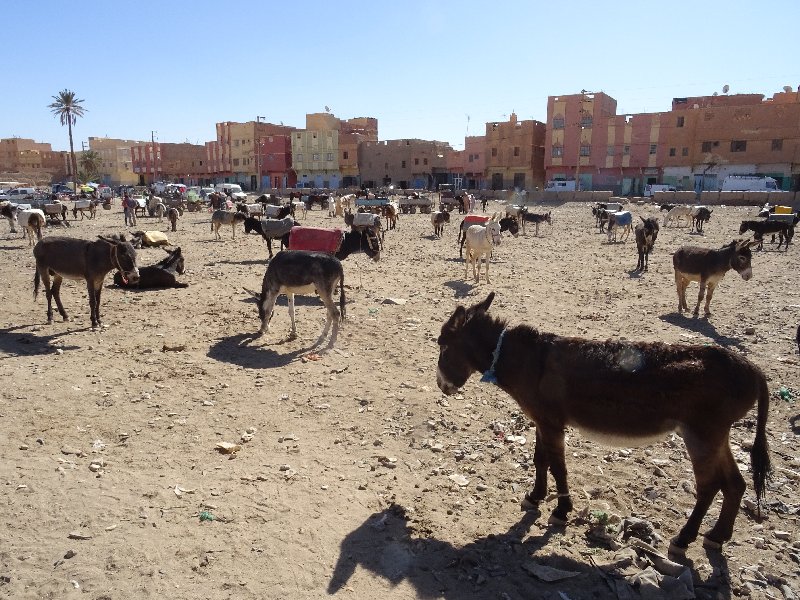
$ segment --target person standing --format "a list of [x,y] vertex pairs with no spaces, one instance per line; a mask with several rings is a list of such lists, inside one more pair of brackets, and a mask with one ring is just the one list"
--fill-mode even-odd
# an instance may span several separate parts
[[130,201],[129,196],[127,192],[125,192],[123,198],[122,203],[124,215],[124,220],[125,226],[129,226],[130,216],[129,218],[130,212]]

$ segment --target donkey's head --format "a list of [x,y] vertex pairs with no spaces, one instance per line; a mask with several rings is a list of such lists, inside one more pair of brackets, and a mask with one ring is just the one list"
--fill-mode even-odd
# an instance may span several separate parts
[[519,224],[517,218],[514,216],[503,217],[499,222],[501,231],[509,231],[513,237],[517,237],[519,230]]
[[380,260],[380,240],[377,234],[372,229],[365,229],[362,233],[362,248],[365,253],[376,262]]
[[494,298],[494,292],[491,292],[484,301],[467,308],[459,305],[449,319],[442,327],[438,342],[440,350],[437,368],[437,385],[446,395],[451,395],[464,385],[471,374],[480,367],[477,363],[486,359],[486,346],[485,333],[479,325],[488,321],[484,317]]
[[127,241],[124,235],[115,235],[110,237],[102,236],[97,237],[111,246],[110,251],[111,262],[112,266],[120,272],[124,280],[131,283],[136,283],[139,279],[140,275],[136,262],[136,251],[131,243]]

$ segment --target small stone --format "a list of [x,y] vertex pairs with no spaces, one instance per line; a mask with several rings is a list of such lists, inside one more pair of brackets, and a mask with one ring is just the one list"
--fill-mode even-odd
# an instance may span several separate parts
[[214,402],[213,402],[209,400],[204,400],[202,403],[203,406],[214,406]]
[[469,481],[467,478],[462,475],[458,474],[453,474],[448,476],[449,479],[461,487],[468,485]]
[[63,349],[59,348],[58,347],[55,351],[56,354],[58,355],[62,355],[63,353]]
[[19,446],[19,450],[28,450],[29,448],[30,447],[26,444],[22,444]]
[[64,558],[66,559],[70,559],[77,555],[77,554],[78,553],[73,550],[69,550],[65,553]]
[[78,531],[73,531],[68,534],[68,539],[83,540],[89,540],[93,537],[91,534]]
[[755,328],[751,326],[752,327],[746,327],[744,331],[745,334],[748,335],[754,335],[755,333]]
[[776,530],[774,533],[775,538],[786,541],[790,541],[790,533],[787,531]]

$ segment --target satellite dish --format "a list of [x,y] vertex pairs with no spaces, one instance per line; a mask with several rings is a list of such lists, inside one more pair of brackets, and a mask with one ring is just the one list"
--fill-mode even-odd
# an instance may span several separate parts
[[326,112],[330,112],[330,108],[326,105],[324,108]]
[[716,97],[717,95],[718,97],[718,93],[717,92],[713,92],[712,96]]
[[783,91],[787,93],[791,93],[792,91],[792,87],[788,85],[784,86],[783,87]]
[[723,94],[727,94],[729,90],[730,89],[728,84],[725,84],[722,89]]

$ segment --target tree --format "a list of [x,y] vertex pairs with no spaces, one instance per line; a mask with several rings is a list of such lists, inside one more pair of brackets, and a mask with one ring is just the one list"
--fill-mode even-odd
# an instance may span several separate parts
[[82,153],[80,160],[80,166],[87,176],[90,179],[94,178],[99,172],[102,161],[100,155],[95,151],[89,150]]
[[64,89],[58,95],[53,96],[54,102],[48,105],[54,115],[58,117],[62,126],[66,124],[68,127],[71,163],[73,175],[73,179],[76,193],[78,188],[77,171],[77,166],[74,149],[73,140],[72,127],[76,122],[78,117],[83,117],[86,109],[81,106],[83,100],[76,97],[75,93],[70,90]]

